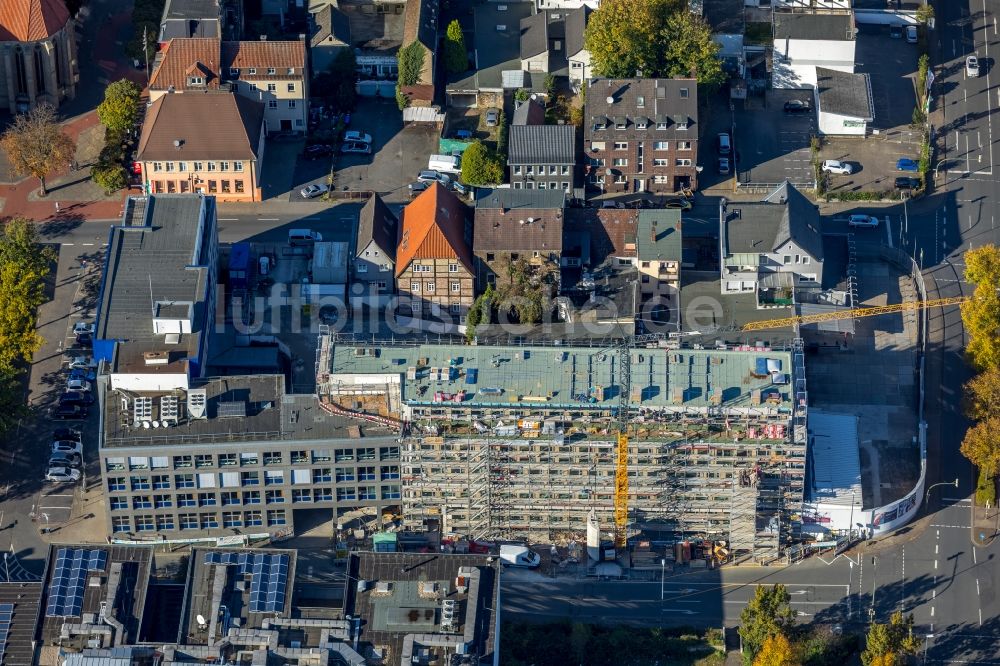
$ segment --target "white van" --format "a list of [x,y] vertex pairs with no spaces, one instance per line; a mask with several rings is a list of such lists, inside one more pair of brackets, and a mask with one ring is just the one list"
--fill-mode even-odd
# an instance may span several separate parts
[[288,231],[288,244],[293,246],[311,244],[322,241],[323,239],[320,233],[307,229],[293,229]]
[[451,155],[431,155],[428,164],[428,169],[444,173],[460,173],[460,157]]

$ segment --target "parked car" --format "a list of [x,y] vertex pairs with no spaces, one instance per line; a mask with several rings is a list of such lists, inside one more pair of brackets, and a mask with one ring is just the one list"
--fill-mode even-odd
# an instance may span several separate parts
[[75,340],[76,346],[86,348],[91,348],[93,345],[93,337],[91,333],[80,333],[75,336]]
[[730,161],[728,157],[719,157],[718,160],[718,173],[722,175],[726,175],[730,174]]
[[70,428],[59,428],[54,431],[52,436],[54,441],[64,441],[82,442],[82,434],[78,430]]
[[92,388],[90,382],[84,379],[71,378],[66,381],[66,391],[85,392],[90,392]]
[[94,334],[95,330],[95,325],[94,323],[79,321],[74,324],[73,331],[73,335],[90,334]]
[[56,466],[63,467],[78,468],[81,464],[82,459],[80,455],[69,453],[55,453],[50,456],[48,464],[51,468]]
[[264,276],[268,275],[271,269],[272,263],[271,257],[263,253],[258,259],[258,275]]
[[92,356],[78,356],[71,359],[69,366],[70,369],[85,369],[96,368],[97,364]]
[[726,156],[731,153],[732,147],[730,136],[728,133],[718,133],[716,142],[719,155]]
[[91,392],[75,391],[66,391],[60,396],[59,403],[76,403],[86,405],[92,404],[94,400],[93,394]]
[[333,152],[332,146],[324,144],[315,144],[305,148],[302,155],[307,159],[317,159],[331,155]]
[[919,168],[919,165],[917,161],[909,158],[901,158],[897,160],[896,169],[900,171],[917,172]]
[[52,417],[59,420],[83,420],[87,418],[88,414],[86,407],[78,403],[61,403],[53,410]]
[[371,144],[359,141],[345,142],[341,147],[341,154],[371,154]]
[[901,38],[903,35],[903,30],[901,25],[896,24],[892,24],[889,29],[890,37],[893,38]]
[[429,185],[428,182],[422,181],[418,181],[409,184],[408,187],[411,197],[414,197],[428,189]]
[[675,199],[668,199],[662,204],[662,208],[671,209],[679,209],[685,211],[690,210],[693,204],[690,200],[683,198],[677,198]]
[[96,378],[96,374],[92,370],[81,368],[75,368],[70,371],[70,373],[67,380],[81,379],[87,381],[94,381]]
[[452,184],[453,189],[460,194],[468,194],[471,190],[471,186],[465,184],[455,180]]
[[848,163],[835,160],[825,160],[821,167],[823,172],[831,173],[841,175],[849,175],[853,173],[853,166]]
[[417,180],[421,182],[431,183],[432,182],[438,182],[447,188],[452,179],[446,174],[431,170],[420,171],[418,175]]
[[486,126],[490,127],[497,126],[499,119],[499,112],[496,108],[488,109],[485,115],[485,122]]
[[326,184],[316,183],[305,187],[300,190],[300,196],[305,199],[310,199],[318,197],[329,192],[329,188]]
[[918,31],[917,26],[913,25],[908,25],[905,30],[906,43],[916,44],[918,41]]
[[625,204],[619,201],[606,199],[601,202],[601,209],[625,209]]
[[59,483],[62,482],[74,482],[79,481],[81,474],[79,470],[63,467],[50,467],[47,471],[45,478],[46,481]]
[[973,55],[967,56],[965,69],[967,78],[978,78],[980,74],[979,62],[977,56]]
[[473,134],[471,130],[458,130],[454,132],[454,138],[460,140],[470,140]]
[[895,185],[896,189],[906,190],[919,189],[922,184],[920,178],[908,177],[895,177]]
[[74,441],[62,440],[58,441],[53,441],[51,451],[53,454],[60,453],[58,454],[82,455],[82,443]]
[[874,228],[879,226],[879,221],[877,217],[863,214],[854,214],[849,217],[848,224],[851,227],[866,228]]
[[789,100],[784,103],[784,112],[791,114],[800,114],[809,113],[811,110],[811,106],[809,102],[804,100]]
[[372,143],[372,138],[370,134],[355,130],[350,130],[345,133],[343,139],[344,142],[360,142],[368,144]]

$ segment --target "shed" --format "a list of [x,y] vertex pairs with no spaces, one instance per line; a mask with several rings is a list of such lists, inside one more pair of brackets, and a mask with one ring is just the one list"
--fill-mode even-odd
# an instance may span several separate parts
[[348,244],[344,242],[319,242],[314,245],[311,271],[313,284],[346,284],[348,271]]

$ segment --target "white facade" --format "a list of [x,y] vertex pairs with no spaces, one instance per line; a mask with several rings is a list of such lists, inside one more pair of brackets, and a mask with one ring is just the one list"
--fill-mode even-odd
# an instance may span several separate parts
[[820,134],[826,135],[845,136],[854,136],[865,137],[867,129],[867,121],[862,118],[823,112],[821,109],[818,115],[818,127]]
[[773,62],[773,87],[777,89],[804,89],[815,88],[817,83],[816,66],[848,73],[855,73],[855,50],[856,44],[854,40],[814,40],[774,39],[773,44],[774,51]]
[[574,54],[567,54],[568,66],[568,77],[571,82],[576,83],[581,83],[592,77],[591,62],[591,56],[589,50],[583,49]]

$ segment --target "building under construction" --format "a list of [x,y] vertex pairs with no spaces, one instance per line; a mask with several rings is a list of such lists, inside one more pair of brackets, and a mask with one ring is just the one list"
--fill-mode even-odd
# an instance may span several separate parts
[[415,527],[432,518],[447,532],[475,538],[525,538],[542,541],[584,537],[589,511],[595,509],[604,532],[613,528],[616,459],[616,418],[623,386],[628,386],[629,481],[628,532],[726,542],[733,558],[767,561],[779,555],[784,546],[797,538],[806,464],[806,396],[802,348],[735,347],[688,350],[659,339],[640,340],[629,351],[630,367],[622,373],[623,357],[613,347],[539,346],[480,346],[366,343],[323,335],[316,359],[319,398],[346,411],[405,421],[403,449],[403,513],[408,524]]

